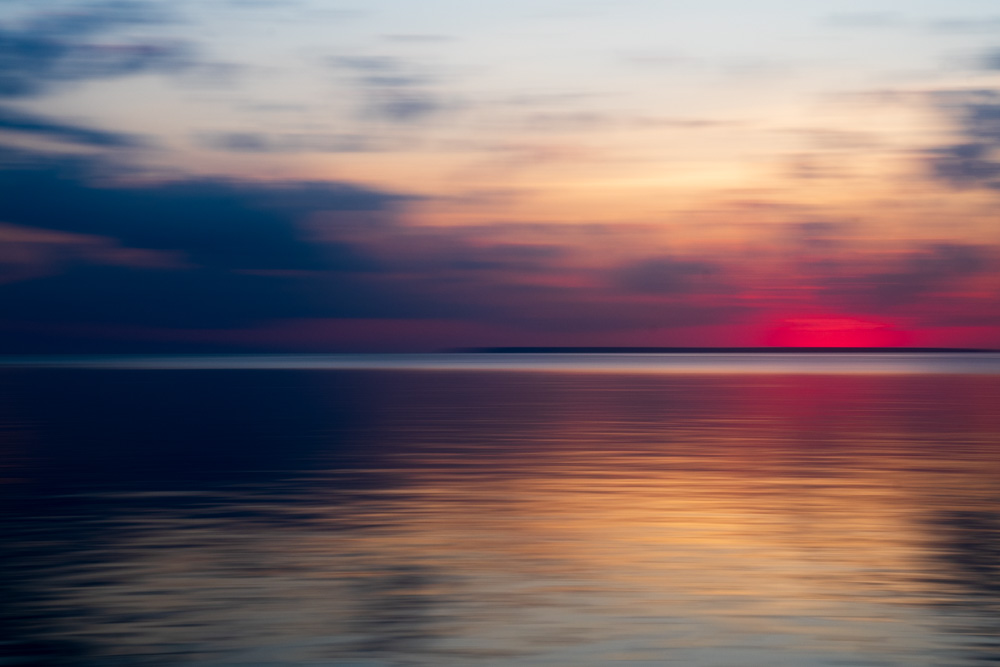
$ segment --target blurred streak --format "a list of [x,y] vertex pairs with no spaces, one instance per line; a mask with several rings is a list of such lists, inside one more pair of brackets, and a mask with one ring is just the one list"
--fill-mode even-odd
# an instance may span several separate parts
[[101,3],[85,3],[65,11],[40,12],[0,28],[0,97],[24,97],[40,95],[61,84],[96,79],[127,76],[151,70],[177,68],[185,63],[188,51],[183,44],[129,41],[117,42],[98,41],[101,36],[129,26],[161,23],[170,19],[152,3],[120,1]]

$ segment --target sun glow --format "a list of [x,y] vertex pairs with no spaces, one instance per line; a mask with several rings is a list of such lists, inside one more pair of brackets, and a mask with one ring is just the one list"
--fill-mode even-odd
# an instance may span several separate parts
[[909,342],[907,333],[888,323],[849,317],[790,317],[780,321],[769,330],[764,339],[764,345],[778,347],[903,347]]

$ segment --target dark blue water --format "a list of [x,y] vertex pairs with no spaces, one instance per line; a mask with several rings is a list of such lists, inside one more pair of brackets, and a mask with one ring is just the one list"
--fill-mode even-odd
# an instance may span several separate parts
[[3,665],[174,665],[688,665],[714,667],[841,665],[977,665],[1000,661],[1000,375],[940,369],[929,372],[805,372],[616,372],[612,369],[404,370],[269,368],[40,368],[0,368],[3,481]]

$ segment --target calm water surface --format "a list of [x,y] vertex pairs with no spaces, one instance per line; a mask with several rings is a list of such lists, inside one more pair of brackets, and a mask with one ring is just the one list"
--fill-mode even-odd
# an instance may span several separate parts
[[455,370],[149,369],[144,368],[0,368],[4,544],[2,664],[96,666],[491,665],[898,666],[977,665],[1000,661],[1000,376],[988,373],[646,373]]

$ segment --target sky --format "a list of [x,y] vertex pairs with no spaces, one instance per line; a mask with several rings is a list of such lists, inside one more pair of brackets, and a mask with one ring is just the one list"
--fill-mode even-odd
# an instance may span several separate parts
[[701,0],[514,0],[461,3],[454,0],[203,0],[91,2],[0,0],[0,353],[167,351],[418,351],[491,346],[882,346],[1000,347],[1000,7],[993,0]]

